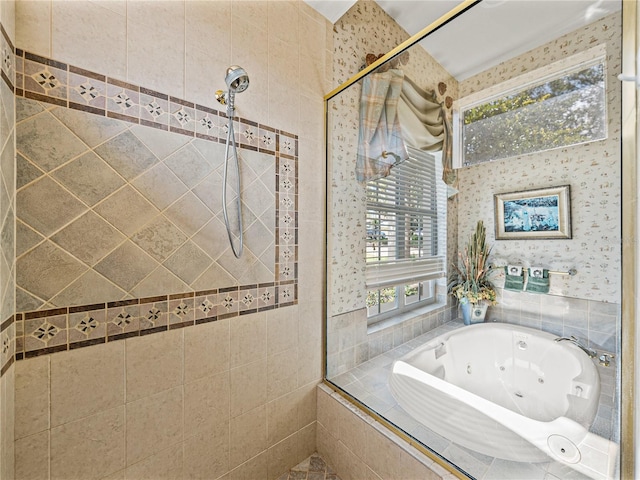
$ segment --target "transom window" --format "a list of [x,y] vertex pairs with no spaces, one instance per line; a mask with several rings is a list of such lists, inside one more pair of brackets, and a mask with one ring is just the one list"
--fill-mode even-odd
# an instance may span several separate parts
[[454,116],[457,143],[458,164],[470,165],[604,139],[607,135],[606,100],[606,68],[604,56],[599,47],[572,57],[554,69],[540,69],[517,78],[502,87],[501,91],[485,91],[460,100]]
[[439,152],[434,154],[409,148],[410,158],[392,169],[387,177],[368,182],[366,188],[367,203],[366,226],[366,275],[368,316],[377,321],[398,311],[413,308],[435,300],[435,290],[434,279],[444,276],[446,252],[446,193],[445,186],[441,179],[442,169]]

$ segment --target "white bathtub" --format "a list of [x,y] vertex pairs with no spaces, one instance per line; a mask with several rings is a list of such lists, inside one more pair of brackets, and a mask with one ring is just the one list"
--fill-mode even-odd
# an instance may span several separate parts
[[597,411],[600,391],[600,379],[594,363],[581,349],[569,342],[554,342],[556,336],[536,330],[508,324],[490,323],[468,326],[438,337],[395,361],[389,381],[392,393],[400,406],[417,420],[438,434],[460,445],[481,453],[506,460],[525,462],[549,461],[549,457],[567,464],[593,478],[609,478],[612,474],[617,453],[617,445],[588,431]]

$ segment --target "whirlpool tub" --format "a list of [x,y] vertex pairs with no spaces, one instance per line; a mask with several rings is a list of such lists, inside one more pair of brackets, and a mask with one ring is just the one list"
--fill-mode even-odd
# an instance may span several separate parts
[[481,453],[506,460],[524,462],[560,461],[593,478],[608,478],[614,472],[617,444],[589,432],[598,408],[600,389],[600,381],[596,366],[586,353],[570,342],[555,342],[556,336],[540,331],[508,324],[489,323],[468,326],[440,336],[395,361],[389,381],[392,393],[400,406],[417,420],[438,434],[460,445]]

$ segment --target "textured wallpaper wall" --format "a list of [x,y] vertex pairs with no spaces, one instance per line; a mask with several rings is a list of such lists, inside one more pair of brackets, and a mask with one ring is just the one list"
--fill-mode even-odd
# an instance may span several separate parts
[[[332,99],[329,104],[329,147],[331,154],[330,202],[328,216],[329,241],[328,262],[328,281],[329,311],[332,316],[363,308],[366,295],[364,283],[366,228],[364,224],[365,212],[365,190],[355,179],[355,162],[358,136],[360,84],[356,83]],[[377,54],[386,53],[410,36],[374,2],[357,2],[336,24],[334,30],[334,77],[337,83],[342,83],[350,78],[365,66],[365,56],[369,53]],[[457,82],[421,47],[417,46],[409,50],[409,62],[401,67],[403,71],[425,89],[437,91],[438,83],[443,81],[447,86],[446,96],[457,97]],[[455,205],[449,202],[449,231],[455,231]],[[444,101],[444,95],[439,95],[439,99]],[[450,255],[455,249],[448,248]]]
[[[621,121],[620,117],[621,89],[617,76],[621,68],[621,14],[614,14],[460,83],[460,95],[463,96],[501,82],[601,43],[606,43],[607,69],[608,136],[606,140],[491,162],[459,170],[460,185],[459,206],[459,243],[464,244],[481,218],[487,226],[488,238],[493,244],[493,258],[499,263],[541,266],[559,271],[576,268],[577,276],[552,276],[550,294],[615,303],[620,303],[621,233],[620,206],[621,202],[620,157]],[[571,184],[572,222],[573,238],[569,240],[507,241],[494,241],[494,221],[493,194],[519,191]]]

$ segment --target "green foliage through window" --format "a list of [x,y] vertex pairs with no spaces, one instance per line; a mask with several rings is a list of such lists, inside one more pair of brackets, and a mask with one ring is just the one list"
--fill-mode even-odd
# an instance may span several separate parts
[[465,109],[461,112],[463,163],[467,165],[587,142],[606,138],[605,63],[601,62],[587,67],[583,66],[555,77]]

